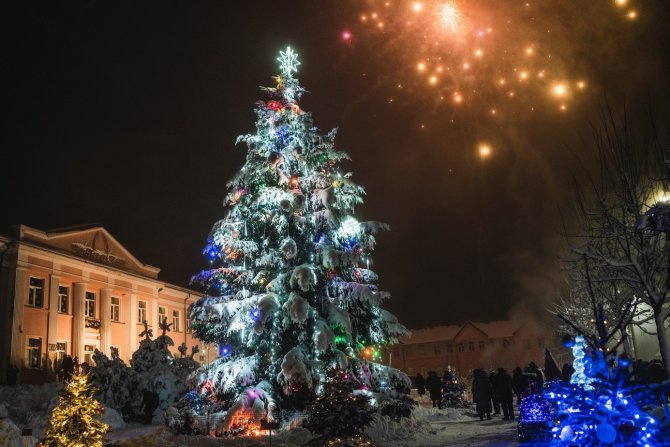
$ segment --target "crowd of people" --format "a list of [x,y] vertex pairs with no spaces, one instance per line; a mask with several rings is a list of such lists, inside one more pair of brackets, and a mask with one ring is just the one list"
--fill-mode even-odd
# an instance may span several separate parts
[[[504,420],[515,420],[514,403],[514,396],[518,406],[526,395],[540,392],[547,381],[570,381],[575,371],[571,363],[566,363],[560,370],[547,351],[544,371],[531,361],[524,369],[519,367],[515,368],[511,375],[502,367],[487,373],[484,369],[475,369],[472,374],[472,401],[475,405],[477,416],[482,420],[490,420],[495,415],[502,415]],[[423,396],[427,390],[433,407],[441,408],[444,390],[452,379],[450,371],[446,371],[441,379],[435,371],[430,371],[425,379],[421,374],[417,374],[415,381],[419,396]],[[667,379],[667,375],[661,361],[653,360],[646,362],[638,360],[632,364],[632,380],[641,383],[659,383]]]

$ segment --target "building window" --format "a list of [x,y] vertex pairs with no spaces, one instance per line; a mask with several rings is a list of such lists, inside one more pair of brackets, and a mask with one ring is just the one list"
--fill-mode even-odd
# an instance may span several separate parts
[[436,343],[433,348],[434,348],[434,354],[439,355],[441,354],[441,347],[440,345]]
[[159,307],[158,310],[159,320],[159,324],[164,322],[167,320],[166,309],[165,307]]
[[503,349],[507,349],[509,347],[510,343],[511,342],[507,339],[503,339],[502,341],[503,347]]
[[479,350],[482,351],[485,349],[485,342],[483,341],[479,341]]
[[59,286],[59,295],[58,308],[58,312],[62,313],[67,314],[69,310],[69,288],[64,286]]
[[407,345],[405,346],[404,347],[404,352],[405,356],[407,356],[411,354],[411,346]]
[[147,302],[145,301],[138,301],[138,323],[142,324],[147,321]]
[[173,325],[172,330],[176,332],[180,332],[180,312],[176,310],[173,310],[172,315],[172,321]]
[[469,342],[468,344],[468,348],[470,352],[471,352],[475,351],[475,343],[473,342]]
[[85,316],[91,318],[95,318],[96,312],[95,313],[96,307],[96,296],[94,292],[86,292],[85,297]]
[[119,322],[120,312],[120,298],[116,297],[111,297],[111,321]]
[[185,329],[186,333],[191,333],[192,331],[191,324],[191,320],[190,318],[186,318],[185,322],[186,326]]
[[447,343],[447,353],[453,353],[453,344],[449,343],[448,345]]
[[459,343],[458,346],[458,351],[460,352],[464,352],[464,345],[463,343]]
[[39,369],[41,365],[41,361],[42,339],[38,337],[28,337],[27,340],[26,351],[26,355],[25,359],[27,368],[32,368]]
[[44,306],[44,279],[32,277],[30,277],[29,282],[29,291],[28,304],[35,307],[40,307],[40,308]]
[[57,342],[57,343],[49,345],[48,349],[49,351],[53,350],[54,354],[54,358],[53,369],[58,372],[62,369],[62,361],[64,360],[67,350],[67,342]]

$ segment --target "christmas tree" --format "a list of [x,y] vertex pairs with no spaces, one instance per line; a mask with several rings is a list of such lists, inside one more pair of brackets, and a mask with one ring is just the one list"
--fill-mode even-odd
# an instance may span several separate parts
[[374,411],[370,405],[370,396],[363,391],[359,391],[360,386],[349,372],[338,368],[334,368],[326,373],[327,378],[324,391],[309,408],[309,415],[304,427],[320,435],[312,444],[332,446],[339,445],[370,445],[363,431],[368,426],[372,423]]
[[212,265],[193,279],[206,287],[207,296],[195,303],[190,310],[194,334],[203,341],[219,346],[219,357],[200,371],[191,381],[190,412],[198,414],[215,413],[222,423],[200,429],[216,433],[230,432],[233,426],[248,430],[258,425],[258,418],[286,421],[293,411],[302,411],[319,393],[325,370],[336,367],[346,370],[370,390],[409,387],[409,380],[401,372],[370,362],[379,359],[382,346],[395,342],[406,330],[391,313],[380,307],[389,294],[378,289],[376,274],[370,268],[376,233],[387,225],[376,222],[359,222],[354,215],[354,207],[362,202],[363,188],[352,181],[350,173],[340,170],[340,161],[349,159],[347,154],[334,149],[335,130],[323,135],[314,125],[311,114],[302,110],[298,102],[305,91],[294,76],[300,63],[295,52],[290,47],[280,53],[280,74],[274,78],[276,86],[263,88],[270,98],[256,103],[256,133],[238,137],[247,147],[246,162],[228,185],[230,191],[225,200],[226,216],[214,225],[204,251]]
[[61,394],[58,405],[51,410],[49,421],[49,427],[41,444],[46,447],[104,447],[104,435],[109,429],[108,425],[95,418],[103,413],[102,405],[93,398],[94,389],[88,383],[88,375],[81,370],[77,370],[66,387]]

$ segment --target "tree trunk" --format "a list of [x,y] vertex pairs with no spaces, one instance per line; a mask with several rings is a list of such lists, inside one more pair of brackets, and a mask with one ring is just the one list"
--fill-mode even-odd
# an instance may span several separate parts
[[666,335],[664,318],[662,305],[658,309],[654,308],[654,316],[656,327],[657,336],[659,344],[659,349],[664,365],[665,369],[668,374],[668,377],[670,377],[670,346]]

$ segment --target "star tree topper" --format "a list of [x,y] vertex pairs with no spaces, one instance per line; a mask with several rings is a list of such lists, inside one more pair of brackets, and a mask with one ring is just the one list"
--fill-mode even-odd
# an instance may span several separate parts
[[288,78],[292,77],[292,73],[298,71],[297,67],[301,64],[298,59],[298,55],[289,45],[285,51],[280,51],[280,55],[277,59],[280,63],[280,69],[283,75]]

